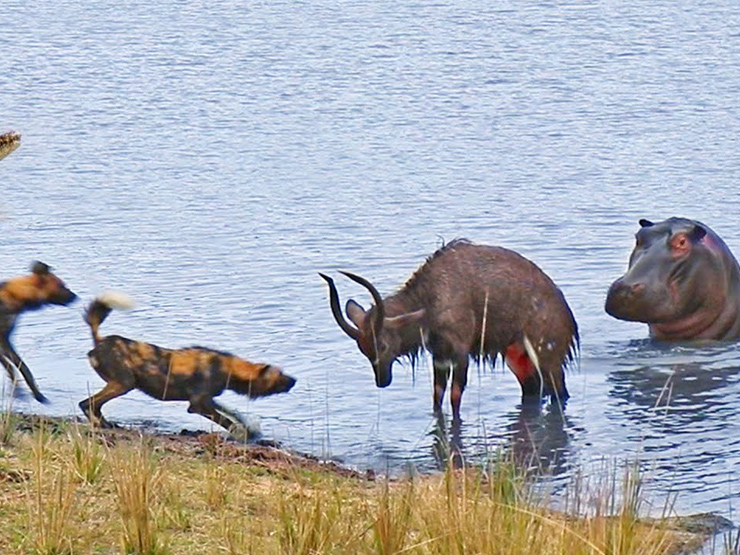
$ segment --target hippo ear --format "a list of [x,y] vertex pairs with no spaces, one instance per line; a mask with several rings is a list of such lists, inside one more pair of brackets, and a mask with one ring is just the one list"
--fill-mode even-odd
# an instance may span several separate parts
[[651,227],[655,224],[654,223],[646,219],[640,219],[639,222],[638,222],[641,227]]
[[696,243],[702,240],[706,236],[707,230],[703,226],[696,224],[690,235],[693,242]]

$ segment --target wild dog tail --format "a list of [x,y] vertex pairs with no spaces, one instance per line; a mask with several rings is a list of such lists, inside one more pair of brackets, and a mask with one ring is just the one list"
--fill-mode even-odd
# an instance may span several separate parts
[[97,346],[101,340],[98,331],[99,327],[107,317],[113,309],[131,309],[135,304],[131,298],[121,292],[109,291],[101,294],[94,300],[89,305],[85,313],[84,320],[90,326],[94,343]]

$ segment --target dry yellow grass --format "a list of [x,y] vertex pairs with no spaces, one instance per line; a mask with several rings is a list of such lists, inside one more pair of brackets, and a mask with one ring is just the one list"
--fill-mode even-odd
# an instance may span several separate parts
[[[639,522],[634,477],[628,474],[626,489],[603,494],[628,499],[626,504],[607,514],[604,510],[589,518],[574,518],[547,509],[530,497],[525,482],[508,464],[500,463],[487,470],[450,471],[443,475],[388,482],[371,482],[349,472],[340,472],[275,451],[236,446],[211,435],[195,439],[140,436],[134,432],[102,434],[82,425],[51,422],[31,427],[20,425],[0,446],[0,545],[4,554],[57,554],[132,553],[154,555],[223,554],[462,554],[512,555],[552,554],[667,555],[697,538],[671,532],[661,521]],[[611,506],[613,499],[604,499],[604,507]]]

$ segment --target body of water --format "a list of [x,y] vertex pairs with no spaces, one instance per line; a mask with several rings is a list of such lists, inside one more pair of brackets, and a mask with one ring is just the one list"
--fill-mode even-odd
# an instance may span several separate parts
[[[45,408],[28,397],[14,400],[14,409],[65,415],[79,413],[77,403],[103,385],[85,359],[92,340],[81,318],[84,303],[104,289],[120,289],[139,301],[136,311],[112,314],[101,330],[172,347],[202,344],[280,366],[299,380],[292,393],[253,402],[227,392],[222,402],[260,420],[263,432],[295,449],[337,458],[361,468],[398,471],[410,463],[422,470],[438,469],[439,434],[435,433],[428,360],[415,369],[397,367],[389,389],[376,390],[370,365],[333,321],[321,272],[353,271],[372,280],[384,295],[393,291],[444,241],[459,237],[515,249],[538,264],[562,289],[578,320],[582,341],[581,367],[566,376],[572,397],[565,412],[521,410],[518,383],[506,369],[473,369],[462,407],[461,441],[466,458],[474,459],[500,448],[534,458],[560,484],[608,459],[642,461],[652,492],[677,492],[680,511],[716,510],[733,519],[740,462],[740,349],[736,346],[659,346],[647,341],[647,326],[614,321],[602,311],[608,285],[624,271],[639,218],[694,217],[711,226],[739,254],[740,108],[740,13],[733,2],[460,2],[188,2],[4,1],[2,12],[3,45],[0,60],[0,131],[14,129],[24,134],[21,148],[0,163],[0,278],[23,274],[34,258],[48,263],[84,301],[71,308],[52,307],[23,317],[14,341],[52,404]],[[169,429],[211,429],[208,420],[186,413],[186,403],[162,403],[134,392],[105,406],[110,421]],[[342,296],[370,303],[366,290],[343,278],[337,280]]]

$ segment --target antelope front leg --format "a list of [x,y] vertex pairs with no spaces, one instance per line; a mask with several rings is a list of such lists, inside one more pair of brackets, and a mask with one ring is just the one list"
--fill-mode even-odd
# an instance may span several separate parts
[[460,408],[462,396],[467,383],[468,363],[468,357],[467,353],[463,356],[458,356],[453,372],[451,395],[450,399],[453,413],[453,422],[460,420]]
[[449,360],[433,359],[434,379],[433,408],[435,414],[441,414],[442,408],[442,403],[450,373],[451,364]]

